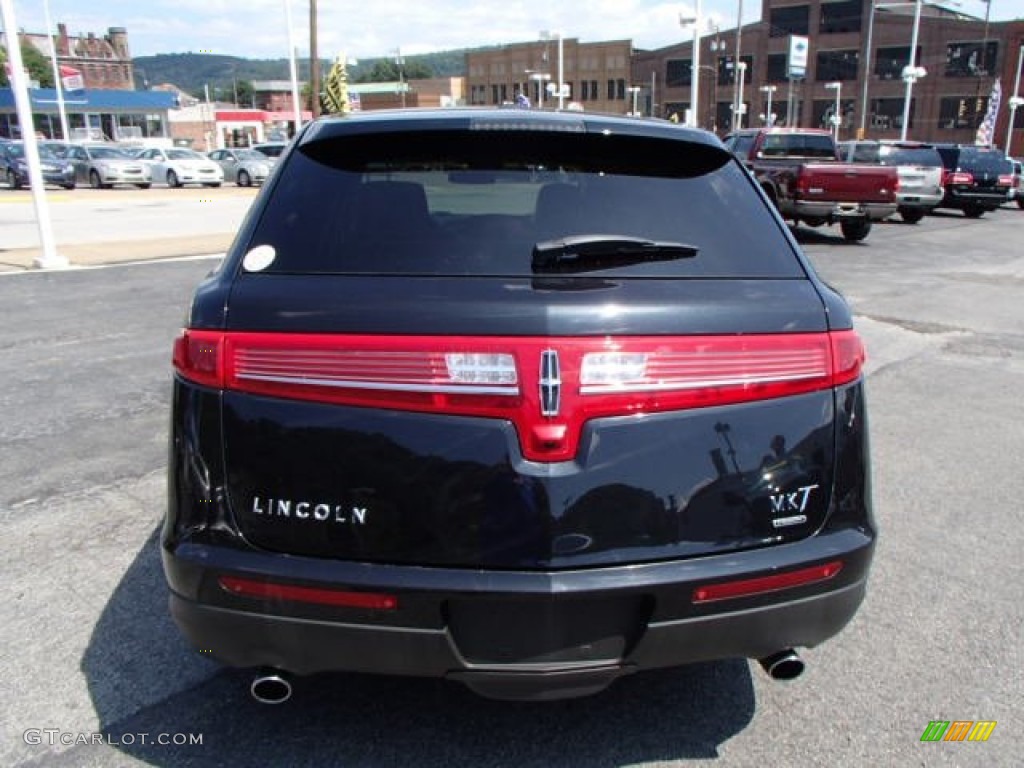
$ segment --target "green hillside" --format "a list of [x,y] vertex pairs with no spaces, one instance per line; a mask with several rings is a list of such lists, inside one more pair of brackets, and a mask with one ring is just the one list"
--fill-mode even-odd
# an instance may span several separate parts
[[[287,80],[289,76],[289,63],[287,59],[251,59],[221,55],[189,53],[134,57],[133,62],[137,88],[170,83],[199,98],[203,98],[208,85],[212,99],[232,100],[236,81],[271,80]],[[459,76],[464,74],[465,50],[448,51],[404,57],[404,73],[411,79],[422,77]],[[377,75],[387,75],[396,72],[394,62],[387,58],[363,59],[348,68],[350,81],[360,82]],[[299,59],[297,63],[298,78],[308,82],[310,72],[309,59]],[[325,75],[332,62],[327,59],[321,59],[321,70]]]

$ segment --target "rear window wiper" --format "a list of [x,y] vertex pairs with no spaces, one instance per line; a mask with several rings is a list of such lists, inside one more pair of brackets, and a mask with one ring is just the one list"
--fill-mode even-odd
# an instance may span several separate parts
[[662,262],[695,257],[699,250],[696,246],[674,242],[656,241],[644,238],[616,235],[588,234],[571,236],[538,242],[534,246],[532,254],[532,272],[537,273],[563,273],[599,270],[650,262]]

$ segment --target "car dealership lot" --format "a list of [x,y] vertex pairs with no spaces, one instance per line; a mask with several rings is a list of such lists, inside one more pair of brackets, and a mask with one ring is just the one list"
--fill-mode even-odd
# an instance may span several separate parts
[[[193,286],[214,260],[0,276],[4,312],[0,436],[0,522],[4,523],[2,638],[10,659],[5,697],[0,700],[0,762],[9,765],[252,765],[344,765],[605,766],[715,762],[724,765],[1015,765],[1024,742],[1021,708],[1024,596],[1019,507],[1024,491],[1024,410],[1019,403],[1024,371],[1024,256],[1019,248],[1024,212],[1006,207],[975,222],[953,214],[928,217],[919,225],[880,224],[864,244],[847,244],[828,231],[800,230],[801,241],[822,274],[849,297],[868,347],[876,509],[882,533],[865,605],[850,626],[830,644],[806,652],[807,672],[795,683],[771,683],[757,666],[738,661],[636,675],[592,698],[540,706],[480,700],[456,684],[340,675],[299,681],[294,699],[279,707],[260,707],[247,696],[248,674],[222,670],[185,646],[168,618],[156,536],[163,505],[171,342]],[[922,732],[931,720],[995,720],[998,724],[987,743],[920,743]],[[159,734],[203,734],[203,745],[156,745]],[[26,729],[56,729],[55,742],[26,743]],[[104,745],[61,744],[99,731]]]

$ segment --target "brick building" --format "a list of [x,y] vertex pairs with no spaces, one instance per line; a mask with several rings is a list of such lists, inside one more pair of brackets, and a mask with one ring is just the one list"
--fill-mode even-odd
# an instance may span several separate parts
[[[874,10],[869,0],[762,0],[762,21],[742,27],[740,60],[746,63],[743,101],[746,108],[743,125],[761,125],[767,110],[767,88],[774,87],[772,109],[777,123],[826,128],[835,109],[837,90],[826,88],[826,84],[840,82],[841,139],[854,138],[861,129],[868,138],[899,138],[902,127],[905,87],[901,74],[909,60],[913,15]],[[1003,95],[994,136],[1001,147],[1005,142],[1009,114],[1006,104],[1012,93],[1024,31],[1024,21],[990,23],[950,10],[926,6],[920,22],[916,64],[928,73],[913,86],[908,136],[919,140],[972,142],[985,112],[994,80],[1000,77]],[[632,80],[644,87],[642,100],[647,112],[667,117],[675,111],[682,118],[690,104],[692,44],[688,42],[654,51],[637,52],[633,60]],[[731,129],[736,72],[736,33],[734,29],[703,34],[701,41],[699,104],[697,110],[699,126],[723,132]],[[806,78],[790,82],[786,75],[790,34],[808,37],[809,49]],[[1016,153],[1024,142],[1024,109],[1017,109],[1013,143]],[[871,36],[870,56],[866,41]]]
[[[519,94],[525,94],[533,105],[552,105],[557,98],[550,92],[541,93],[541,87],[558,81],[558,40],[551,39],[475,50],[466,53],[467,103],[471,105],[492,105],[513,104]],[[564,103],[575,102],[586,110],[623,114],[631,110],[633,93],[629,90],[632,51],[632,42],[628,40],[582,43],[573,37],[562,40],[563,78],[568,86],[568,96]]]
[[[70,66],[82,72],[86,89],[103,90],[107,89],[134,90],[134,79],[126,29],[122,27],[110,27],[106,35],[99,37],[92,33],[76,36],[68,35],[66,24],[58,23],[58,34],[53,38],[56,48],[58,63]],[[50,57],[50,36],[43,34],[21,34],[22,40],[30,43],[46,57]]]

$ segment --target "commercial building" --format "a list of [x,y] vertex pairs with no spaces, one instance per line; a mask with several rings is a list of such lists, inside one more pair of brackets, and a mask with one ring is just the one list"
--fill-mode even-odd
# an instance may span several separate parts
[[[762,0],[762,21],[735,30],[701,31],[697,123],[722,134],[734,127],[733,104],[739,82],[737,60],[745,63],[741,114],[744,127],[769,122],[768,98],[775,124],[830,128],[838,96],[841,140],[862,134],[870,138],[899,138],[902,131],[906,85],[901,76],[910,59],[914,5],[906,4],[900,13],[875,7],[870,0]],[[991,23],[945,8],[922,4],[915,63],[928,73],[913,84],[907,135],[920,140],[974,143],[976,130],[984,117],[995,80],[1000,78],[1003,95],[993,136],[997,145],[1004,145],[1009,116],[1008,106],[1024,39],[1024,21]],[[632,82],[643,88],[641,100],[647,114],[684,117],[691,105],[692,33],[681,27],[680,36],[691,40],[659,50],[639,52],[633,58]],[[786,74],[791,35],[806,37],[809,47],[805,78],[790,80]],[[1024,109],[1017,109],[1013,138],[1014,151],[1024,144]]]
[[527,97],[532,107],[550,105],[557,100],[556,86],[559,74],[559,47],[561,47],[562,76],[567,88],[562,104],[574,104],[586,110],[617,113],[632,111],[634,92],[630,91],[632,44],[630,40],[621,40],[587,43],[571,38],[560,40],[549,35],[549,39],[474,50],[466,53],[467,101],[470,105],[515,105],[521,95]]
[[[65,23],[57,23],[58,34],[52,37],[59,64],[69,66],[81,72],[86,89],[95,90],[113,89],[118,90],[133,90],[135,86],[127,30],[122,27],[110,27],[106,35],[100,36],[90,33],[83,35],[69,35]],[[51,36],[46,34],[33,34],[21,33],[21,40],[32,45],[48,59],[51,54]]]
[[[133,141],[163,139],[170,140],[169,112],[177,107],[177,99],[174,93],[159,91],[98,90],[87,89],[64,94],[70,137],[77,140]],[[47,138],[62,139],[56,89],[29,89],[35,131]],[[22,134],[19,124],[14,95],[10,88],[1,88],[0,93],[0,137],[20,138]]]

